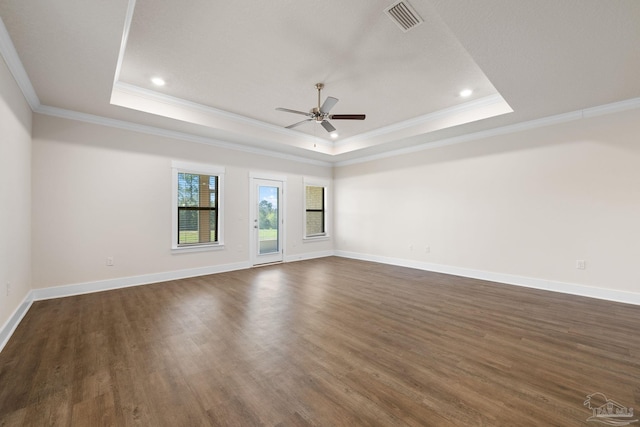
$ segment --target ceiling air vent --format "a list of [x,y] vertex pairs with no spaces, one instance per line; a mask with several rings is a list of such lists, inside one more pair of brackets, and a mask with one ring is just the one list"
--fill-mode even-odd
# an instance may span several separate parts
[[391,19],[394,22],[401,28],[403,32],[407,32],[411,29],[421,24],[423,20],[411,6],[407,1],[402,0],[395,3],[386,9],[385,12]]

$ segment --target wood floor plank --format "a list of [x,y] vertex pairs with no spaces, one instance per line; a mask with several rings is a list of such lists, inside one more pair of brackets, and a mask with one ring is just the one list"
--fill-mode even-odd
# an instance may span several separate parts
[[640,307],[393,266],[330,257],[58,299],[35,302],[0,355],[0,426],[325,426],[329,425],[434,426],[582,426],[592,412],[582,404],[588,395],[598,391],[628,407],[639,407],[640,395]]

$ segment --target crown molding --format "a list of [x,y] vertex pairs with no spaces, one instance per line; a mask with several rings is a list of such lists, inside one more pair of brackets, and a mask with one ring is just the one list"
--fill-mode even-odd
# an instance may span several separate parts
[[40,105],[40,101],[34,89],[26,71],[21,61],[4,23],[0,16],[0,54],[4,59],[10,71],[32,110],[34,110]]
[[125,52],[128,41],[129,34],[135,8],[136,0],[129,0],[125,17],[125,20],[122,38],[117,61],[116,68],[114,76],[114,88],[119,80],[120,75]]
[[619,112],[620,112],[637,108],[640,108],[640,97],[625,100],[602,105],[581,110],[583,118],[587,118]]
[[[289,129],[264,122],[237,114],[166,94],[119,81],[114,84],[114,92],[132,96],[156,103],[173,106],[182,109],[186,109],[199,112],[212,117],[233,121],[239,123],[266,131],[288,136],[292,136],[306,144],[320,144],[329,147],[335,146],[331,142]],[[121,105],[130,108],[126,105]]]
[[456,144],[512,133],[564,123],[633,109],[640,108],[640,98],[633,98],[627,100],[556,115],[550,116],[543,118],[490,129],[439,140],[401,149],[388,151],[384,153],[377,154],[344,161],[338,161],[332,164],[336,167],[348,166],[422,151]]
[[33,111],[39,114],[83,122],[137,132],[191,142],[204,144],[226,149],[271,157],[286,160],[326,167],[331,167],[332,163],[289,154],[275,152],[263,149],[228,142],[183,132],[169,130],[152,126],[146,125],[84,113],[44,105],[40,105]]
[[[489,96],[434,112],[356,136],[344,141],[342,145],[336,146],[333,153],[337,158],[341,155],[378,146],[382,148],[386,144],[411,138],[419,138],[421,135],[430,134],[436,131],[494,117],[513,112],[513,110],[505,100],[498,94]],[[385,151],[393,151],[394,147],[388,147]],[[367,154],[359,154],[364,157]]]
[[506,101],[499,94],[495,94],[440,110],[387,126],[357,135],[338,142],[334,145],[337,147],[348,145],[354,142],[373,138],[431,122],[436,120],[453,116],[462,113],[472,112],[481,108],[497,105],[506,105]]
[[422,151],[486,138],[564,123],[572,121],[640,108],[640,97],[604,105],[505,126],[430,142],[411,147],[386,152],[369,156],[365,156],[350,160],[330,162],[315,160],[304,157],[275,152],[271,151],[194,135],[187,133],[168,130],[151,126],[62,109],[61,108],[39,105],[34,112],[46,115],[132,131],[192,142],[206,144],[222,148],[262,155],[326,167],[340,167],[363,163]]

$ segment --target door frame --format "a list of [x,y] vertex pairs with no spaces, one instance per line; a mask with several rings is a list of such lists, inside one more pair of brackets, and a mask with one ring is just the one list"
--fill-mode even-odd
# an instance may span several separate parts
[[[249,203],[250,208],[249,213],[249,252],[251,265],[254,266],[278,262],[284,262],[285,256],[286,228],[285,230],[286,218],[286,176],[262,172],[250,172],[249,177],[249,181],[250,189],[249,194],[250,198]],[[280,185],[281,191],[278,207],[279,213],[279,234],[280,242],[279,259],[273,260],[274,256],[270,256],[270,261],[261,262],[259,253],[258,244],[257,228],[254,228],[258,218],[257,199],[258,198],[257,187],[260,181],[272,181]]]

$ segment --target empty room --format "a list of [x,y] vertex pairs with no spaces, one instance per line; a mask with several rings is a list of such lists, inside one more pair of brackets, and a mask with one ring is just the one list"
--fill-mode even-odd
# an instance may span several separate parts
[[300,2],[123,0],[95,1],[0,0],[0,426],[539,426],[640,425],[640,296],[640,2],[636,0],[385,0]]

